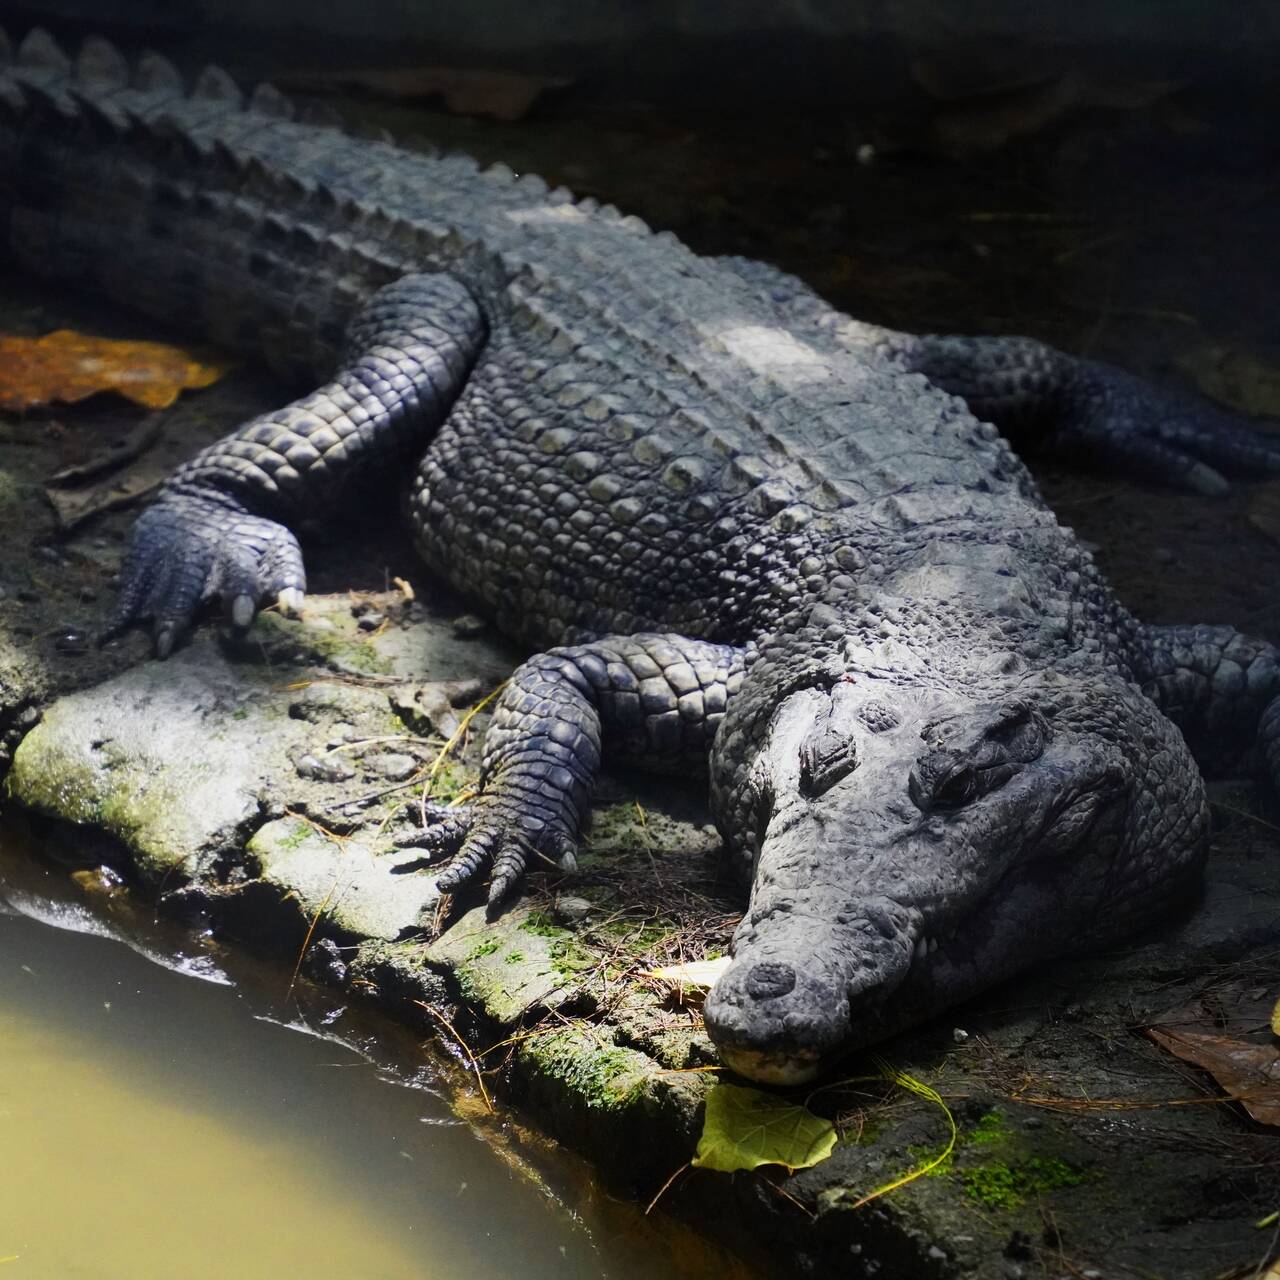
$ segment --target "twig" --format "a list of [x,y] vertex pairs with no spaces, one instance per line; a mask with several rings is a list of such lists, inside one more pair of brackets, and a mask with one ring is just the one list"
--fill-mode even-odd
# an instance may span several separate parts
[[342,875],[335,877],[324,899],[312,919],[307,930],[290,978],[284,1001],[288,1004],[297,981],[303,961],[308,950],[320,919],[328,908],[338,887]]
[[681,1175],[691,1168],[690,1162],[686,1161],[671,1174],[662,1185],[644,1210],[645,1217],[649,1215],[663,1195]]
[[475,716],[504,691],[510,683],[510,678],[503,681],[464,714],[455,730],[440,750],[434,760],[427,775],[420,799],[420,822],[423,827],[427,826],[426,805],[435,779],[448,756],[462,739]]
[[425,1010],[449,1031],[465,1055],[475,1075],[477,1084],[489,1114],[495,1114],[493,1103],[483,1081],[481,1070],[478,1062],[467,1044],[449,1020],[427,1003],[416,1000],[413,1002]]

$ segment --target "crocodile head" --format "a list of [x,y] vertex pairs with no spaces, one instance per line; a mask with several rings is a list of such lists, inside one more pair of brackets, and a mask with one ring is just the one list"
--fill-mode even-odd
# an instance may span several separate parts
[[741,1075],[776,1084],[809,1080],[832,1058],[901,1029],[1049,957],[1118,933],[1186,891],[1204,854],[1206,822],[1202,785],[1179,733],[1132,687],[1098,669],[1068,677],[1023,672],[998,682],[948,681],[926,672],[887,674],[870,668],[778,691],[771,707],[746,707],[756,726],[726,723],[713,760],[713,798],[730,799],[725,784],[737,751],[736,805],[726,833],[753,865],[751,903],[734,939],[734,960],[707,998],[705,1022],[726,1063]]

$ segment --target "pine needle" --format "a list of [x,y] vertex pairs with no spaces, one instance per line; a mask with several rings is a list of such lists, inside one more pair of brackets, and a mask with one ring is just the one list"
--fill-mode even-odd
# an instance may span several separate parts
[[455,730],[436,755],[427,773],[420,798],[420,820],[423,827],[427,824],[426,807],[435,779],[450,754],[463,739],[474,717],[504,692],[510,683],[510,678],[502,682],[464,714]]
[[851,1205],[849,1209],[857,1209],[931,1172],[945,1162],[953,1153],[958,1137],[957,1127],[954,1115],[942,1098],[934,1089],[904,1072],[896,1070],[882,1060],[877,1060],[887,1078],[900,1087],[925,1099],[941,1109],[946,1118],[950,1132],[948,1142],[940,1154],[907,1173],[874,1190]]

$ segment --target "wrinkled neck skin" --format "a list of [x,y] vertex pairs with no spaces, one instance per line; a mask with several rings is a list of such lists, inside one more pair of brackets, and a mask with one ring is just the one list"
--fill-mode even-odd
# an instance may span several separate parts
[[1041,960],[1130,932],[1192,891],[1207,849],[1207,814],[1202,784],[1180,735],[1126,679],[1123,664],[1104,654],[1027,643],[1020,628],[948,602],[884,598],[836,601],[798,612],[765,640],[715,740],[711,802],[730,850],[751,880],[751,901],[734,940],[734,961],[707,998],[706,1025],[728,1066],[748,1078],[783,1084],[813,1079],[832,1059],[920,1021]]

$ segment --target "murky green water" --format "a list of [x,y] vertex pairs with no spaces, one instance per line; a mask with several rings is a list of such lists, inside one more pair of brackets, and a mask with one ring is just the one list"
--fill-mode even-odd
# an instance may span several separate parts
[[[235,986],[218,970],[220,956],[186,934],[185,974],[161,967],[115,939],[75,931],[137,908],[108,899],[103,909],[87,912],[64,874],[0,853],[0,1280],[175,1280],[336,1277],[370,1280],[666,1276],[686,1243],[646,1238],[637,1213],[609,1206],[611,1218],[566,1210],[565,1202],[503,1162],[432,1090],[428,1057],[411,1084],[393,1082],[384,1064],[325,1035],[323,1004],[308,1010],[311,1035],[276,1022],[285,1005],[280,973],[237,969]],[[184,950],[172,928],[133,919],[132,933],[154,933],[146,945]]]

